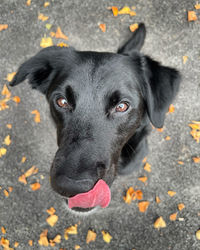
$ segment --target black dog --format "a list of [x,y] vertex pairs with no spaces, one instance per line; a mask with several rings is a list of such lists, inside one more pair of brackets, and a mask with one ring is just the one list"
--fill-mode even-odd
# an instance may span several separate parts
[[[127,174],[142,165],[142,159],[147,155],[147,135],[151,129],[151,122],[157,129],[162,127],[167,110],[178,90],[180,81],[180,74],[174,69],[162,66],[157,62],[139,52],[144,42],[146,33],[144,24],[140,24],[138,29],[134,32],[131,39],[116,53],[103,53],[87,51],[77,51],[72,48],[62,48],[54,46],[42,50],[36,55],[21,65],[10,86],[16,85],[28,78],[30,85],[45,94],[49,103],[52,116],[57,126],[58,149],[51,168],[51,185],[56,192],[68,198],[91,191],[99,180],[104,180],[110,187],[117,174]],[[87,205],[92,208],[95,205]]]

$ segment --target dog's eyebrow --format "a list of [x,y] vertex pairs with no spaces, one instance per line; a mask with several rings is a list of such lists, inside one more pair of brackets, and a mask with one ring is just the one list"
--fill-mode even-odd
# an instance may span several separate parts
[[74,107],[75,107],[76,101],[76,97],[75,93],[72,88],[72,87],[68,85],[65,90],[65,95],[69,103]]

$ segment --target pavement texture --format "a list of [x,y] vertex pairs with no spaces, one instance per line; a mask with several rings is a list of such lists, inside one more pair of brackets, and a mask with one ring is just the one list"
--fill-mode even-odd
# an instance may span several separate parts
[[[61,242],[56,244],[55,249],[79,249],[144,250],[200,250],[200,242],[194,234],[200,229],[200,163],[194,163],[192,157],[200,157],[200,144],[195,141],[190,134],[191,128],[187,125],[193,121],[200,121],[200,51],[199,47],[200,35],[200,11],[193,8],[197,1],[187,0],[159,0],[123,1],[101,0],[49,1],[50,5],[45,8],[43,0],[33,0],[30,6],[26,6],[26,1],[8,0],[0,0],[0,24],[8,24],[8,28],[0,32],[0,91],[4,84],[9,84],[6,80],[7,74],[16,71],[19,65],[41,49],[40,42],[42,37],[47,36],[59,26],[65,34],[69,37],[68,44],[80,50],[108,51],[114,52],[130,36],[129,25],[133,23],[142,22],[146,23],[147,33],[146,41],[142,51],[165,65],[176,67],[183,75],[180,91],[174,103],[175,112],[167,115],[163,133],[154,129],[149,137],[149,148],[148,161],[151,165],[152,172],[148,173],[143,168],[129,176],[117,178],[112,187],[112,200],[108,208],[102,209],[91,215],[83,217],[70,213],[66,208],[65,202],[51,189],[49,181],[49,171],[53,157],[57,149],[55,128],[49,114],[49,110],[45,98],[39,92],[32,90],[26,82],[14,88],[9,88],[13,96],[20,96],[21,103],[8,102],[9,109],[0,111],[0,147],[7,148],[7,153],[0,158],[0,227],[6,228],[6,233],[0,232],[0,239],[4,238],[9,240],[10,246],[14,248],[15,241],[19,243],[17,249],[21,250],[38,249],[52,249],[52,247],[41,246],[38,242],[41,232],[48,229],[48,239],[53,239],[56,235],[61,234]],[[138,209],[138,201],[134,201],[129,205],[124,202],[123,196],[129,186],[142,190],[144,201],[149,201],[150,205],[145,213],[141,213]],[[121,8],[125,5],[136,7],[136,16],[123,15],[115,17],[107,8],[114,5]],[[27,178],[27,185],[20,183],[17,179],[34,164],[39,169],[37,173]],[[46,210],[54,206],[58,220],[53,228],[45,221],[48,216]],[[78,234],[69,236],[68,240],[64,240],[64,229],[77,224]],[[154,228],[154,222],[161,215],[165,221],[167,226],[159,230]],[[187,10],[195,10],[197,14],[198,20],[194,22],[187,22]],[[86,238],[89,228],[97,234],[96,241],[86,244]],[[102,235],[102,230],[108,232],[113,237],[109,244],[104,241]],[[41,123],[35,123],[32,110],[39,110],[41,117]],[[37,182],[41,183],[41,188],[35,191],[31,191],[30,184]],[[44,22],[37,19],[40,12],[50,18]],[[12,142],[9,146],[3,144],[4,138],[9,134]],[[105,34],[97,26],[101,23],[108,25]],[[170,220],[169,216],[177,211],[177,218],[174,222]],[[147,176],[146,185],[137,179],[142,176]],[[186,207],[180,212],[177,207],[182,202]],[[53,38],[54,45],[65,40]],[[169,189],[176,192],[172,198],[168,194]],[[45,28],[46,23],[52,24],[50,31]],[[183,64],[183,55],[188,57],[187,63]],[[155,200],[156,195],[162,201],[158,204]],[[21,162],[22,156],[26,156],[26,162]],[[5,189],[9,192],[9,197],[5,196]],[[33,247],[28,244],[29,240],[33,241]],[[12,124],[12,129],[7,128],[7,124]],[[165,140],[165,136],[170,136],[171,140]],[[9,187],[13,188],[12,192],[8,191]],[[183,166],[177,163],[182,160]]]

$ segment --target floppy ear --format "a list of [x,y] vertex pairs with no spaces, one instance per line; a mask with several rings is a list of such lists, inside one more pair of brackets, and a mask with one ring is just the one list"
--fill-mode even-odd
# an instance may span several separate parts
[[142,56],[141,61],[144,79],[144,83],[142,86],[142,91],[144,98],[146,102],[148,115],[153,125],[157,128],[163,127],[165,115],[169,107],[178,91],[180,83],[181,77],[179,72],[173,68],[162,66],[157,62],[153,60],[147,56]]
[[141,22],[138,26],[138,27],[133,33],[132,37],[120,48],[119,48],[117,53],[131,56],[135,51],[139,51],[142,47],[144,43],[146,35],[146,29],[144,24],[142,23]]
[[50,85],[52,81],[56,76],[58,70],[62,68],[64,57],[63,59],[63,54],[67,55],[64,53],[71,49],[69,48],[63,48],[55,46],[51,46],[53,47],[49,47],[42,50],[37,54],[36,55],[25,62],[20,66],[13,80],[10,84],[10,86],[14,86],[17,85],[26,79],[28,79],[30,84],[32,88],[37,89],[43,93],[46,94]]

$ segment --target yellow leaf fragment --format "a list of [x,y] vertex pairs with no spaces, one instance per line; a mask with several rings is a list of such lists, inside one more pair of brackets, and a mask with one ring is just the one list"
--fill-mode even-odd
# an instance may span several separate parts
[[161,201],[159,197],[157,195],[156,197],[156,202],[158,205]]
[[22,175],[18,178],[18,181],[26,185],[27,183],[27,181],[25,175],[24,174]]
[[27,0],[26,5],[29,6],[31,5],[31,0]]
[[154,223],[154,228],[158,229],[163,228],[167,227],[166,226],[166,224],[163,218],[162,219],[162,215],[161,217],[157,218],[155,222]]
[[3,227],[1,227],[1,231],[3,235],[4,234],[6,233],[6,229]]
[[177,212],[170,215],[170,219],[171,221],[175,221],[177,217],[177,213]]
[[31,113],[31,114],[35,114],[34,120],[36,123],[40,123],[40,114],[38,110],[33,110]]
[[143,213],[147,210],[150,203],[151,202],[145,201],[141,201],[143,202],[139,202],[138,205],[139,211]]
[[188,56],[183,56],[183,64],[187,64],[186,63],[188,59]]
[[33,246],[33,241],[31,240],[29,240],[28,243],[30,246]]
[[19,242],[15,242],[14,245],[15,249],[16,248],[19,246]]
[[192,128],[192,131],[190,133],[196,142],[199,143],[200,141],[200,122],[198,121],[191,121],[194,123],[188,125]]
[[40,189],[41,186],[40,183],[37,182],[30,185],[30,186],[32,190],[32,191],[36,191],[36,190]]
[[46,29],[50,30],[52,26],[53,25],[48,23],[45,25]]
[[8,146],[12,143],[11,142],[10,135],[7,135],[4,140],[3,143],[4,144]]
[[51,38],[52,37],[43,37],[41,40],[40,45],[42,48],[47,48],[45,47],[53,46],[53,42]]
[[63,42],[59,43],[58,42],[57,46],[62,47],[69,47],[69,45]]
[[198,229],[196,233],[196,237],[199,241],[200,239],[200,229],[199,230]]
[[197,3],[195,6],[195,9],[198,9],[196,10],[200,9],[200,4]]
[[13,187],[8,187],[9,192],[11,193],[13,191]]
[[11,82],[16,74],[16,72],[11,72],[13,73],[8,73],[7,76],[6,80],[9,82]]
[[48,20],[49,18],[50,17],[43,15],[45,14],[40,13],[38,16],[38,20],[44,21],[43,22]]
[[9,192],[7,190],[3,190],[5,197],[9,197]]
[[125,14],[129,14],[131,16],[135,16],[136,14],[136,12],[131,10],[128,6],[124,6],[118,13],[120,15]]
[[102,231],[103,239],[106,243],[110,243],[110,242],[112,238],[112,237],[108,232]]
[[44,246],[48,246],[49,244],[49,242],[47,236],[48,230],[47,229],[43,231],[40,235],[40,239],[38,241],[39,245]]
[[54,214],[52,215],[50,215],[46,220],[47,223],[52,227],[55,225],[58,220],[58,216]]
[[145,176],[141,177],[139,177],[138,180],[144,183],[147,181],[147,177]]
[[144,167],[144,170],[148,172],[151,172],[151,166],[147,161]]
[[6,154],[7,150],[6,148],[0,148],[0,158],[4,155]]
[[9,250],[9,240],[8,240],[3,237],[2,237],[0,241],[0,246],[4,247],[4,250]]
[[15,102],[18,103],[20,103],[21,100],[19,96],[15,96],[11,99]]
[[89,229],[87,235],[86,239],[86,243],[88,244],[92,241],[95,241],[96,239],[96,233],[94,231],[90,230]]
[[169,113],[173,113],[175,110],[175,108],[173,104],[172,103],[169,107],[168,111]]
[[49,2],[45,2],[44,5],[44,7],[47,7],[51,4]]
[[9,129],[13,128],[12,127],[12,124],[8,124],[5,126]]
[[61,235],[57,235],[57,237],[56,235],[54,239],[50,239],[50,243],[49,241],[50,245],[51,246],[53,247],[57,244],[55,243],[59,244],[61,241]]
[[147,157],[145,157],[142,161],[142,163],[146,163],[147,159]]
[[77,250],[79,250],[81,247],[79,245],[75,245],[74,249]]
[[0,24],[0,31],[5,30],[8,28],[8,24]]
[[170,191],[172,190],[168,191],[168,195],[171,197],[172,197],[177,193],[174,191]]
[[52,215],[56,212],[55,208],[51,207],[45,211],[50,215]]
[[139,27],[137,23],[133,23],[135,24],[131,24],[129,27],[130,31],[133,32],[139,28],[137,27]]
[[[11,93],[8,89],[7,85],[5,83],[1,92],[2,95],[6,97],[6,99],[9,99],[11,97]],[[9,100],[5,100],[5,102],[7,101]]]
[[69,234],[74,235],[78,233],[77,230],[77,224],[73,225],[75,226],[68,227],[66,230],[65,228],[64,235],[65,240],[68,240],[69,237],[68,236]]
[[194,157],[192,158],[194,163],[200,163],[200,157]]
[[26,157],[22,157],[21,162],[22,163],[24,163],[26,161]]
[[24,174],[26,178],[29,177],[34,174],[38,173],[38,168],[37,168],[34,166],[31,167],[31,168],[27,170]]
[[182,203],[178,204],[178,210],[180,211],[184,209],[185,207],[186,206]]
[[171,137],[170,136],[166,136],[165,139],[167,141],[171,140]]
[[105,33],[106,31],[106,24],[102,23],[104,24],[99,24],[99,29],[100,27],[101,31]]
[[184,165],[184,162],[182,161],[178,161],[179,166],[180,165]]
[[126,192],[126,196],[123,197],[125,202],[125,203],[130,204],[133,198],[133,196],[135,192],[133,188],[134,187],[129,187],[129,188]]
[[59,38],[63,39],[68,40],[68,37],[65,35],[64,34],[61,29],[62,28],[58,27],[56,33],[55,34],[55,38]]

